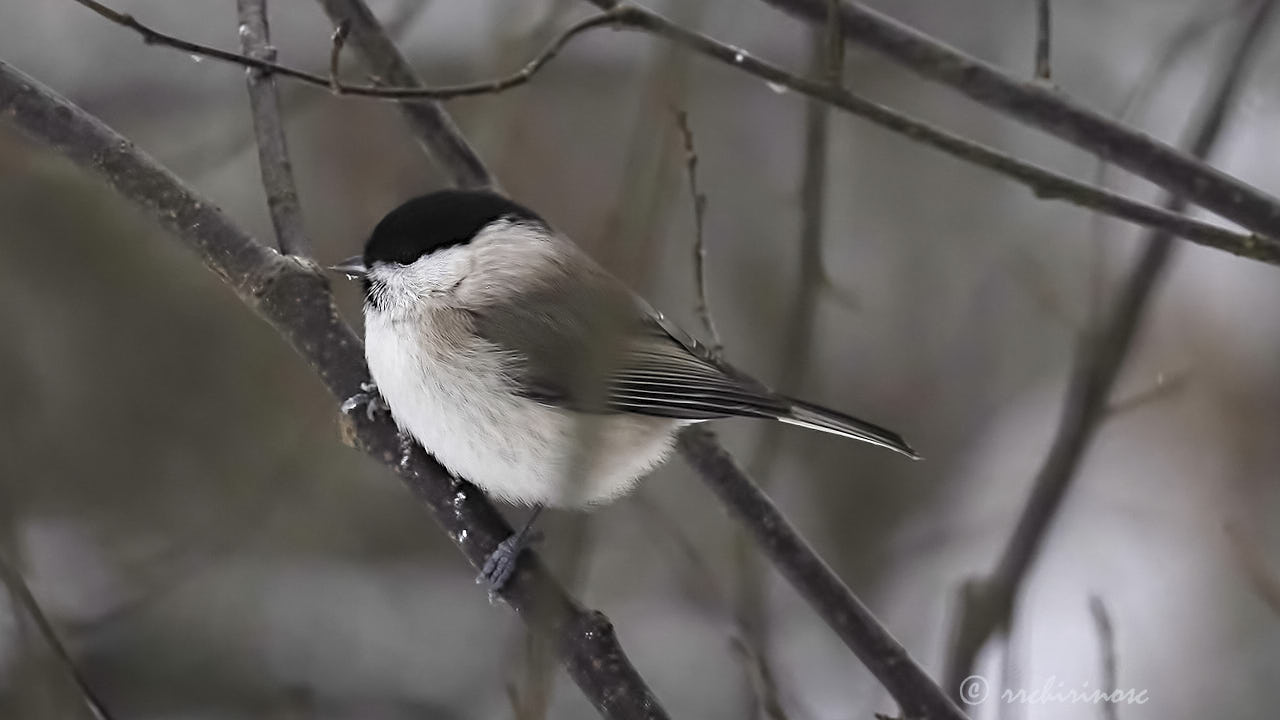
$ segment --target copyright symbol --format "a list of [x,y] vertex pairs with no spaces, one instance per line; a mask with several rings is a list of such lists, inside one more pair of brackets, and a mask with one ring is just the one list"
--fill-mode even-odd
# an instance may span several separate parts
[[960,687],[960,697],[963,702],[968,705],[980,705],[988,698],[989,688],[987,680],[982,675],[970,675],[961,682]]

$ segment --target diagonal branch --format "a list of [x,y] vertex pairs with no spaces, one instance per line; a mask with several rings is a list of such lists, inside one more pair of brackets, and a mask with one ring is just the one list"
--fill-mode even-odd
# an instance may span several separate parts
[[[1172,193],[1264,235],[1280,239],[1280,201],[1148,135],[1121,124],[1043,83],[1023,81],[991,64],[968,55],[894,19],[850,0],[840,0],[841,29],[846,40],[867,46],[924,77],[948,85],[976,101],[1088,151],[1105,160],[1153,182]],[[764,0],[764,2],[816,25],[824,24],[829,0]]]
[[[257,143],[260,171],[270,213],[280,250],[283,254],[306,256],[311,255],[311,244],[303,226],[301,210],[292,171],[274,79],[265,71],[250,69],[247,73],[247,83]],[[240,39],[245,55],[273,61],[277,51],[271,46],[266,0],[237,0]]]
[[[372,33],[367,23],[377,23],[366,8],[349,8],[349,0],[321,0],[337,27],[355,27],[367,36],[357,42],[380,76],[393,80],[394,87],[341,85],[332,78],[193,43],[151,29],[129,15],[116,12],[92,0],[74,0],[114,22],[139,32],[145,41],[278,74],[348,94],[411,101],[400,103],[418,139],[437,138],[430,153],[459,185],[469,187],[491,185],[495,182],[438,104],[418,98],[443,99],[500,92],[529,82],[572,38],[592,28],[611,27],[641,31],[657,35],[721,63],[865,119],[889,131],[1003,175],[1031,189],[1039,198],[1062,200],[1150,228],[1167,231],[1203,245],[1272,264],[1280,264],[1280,240],[1258,234],[1242,234],[1152,206],[1029,163],[868,100],[835,85],[799,77],[741,50],[685,28],[640,6],[603,0],[590,0],[607,11],[571,26],[520,71],[499,79],[459,85],[427,88],[420,85],[399,53],[383,33]],[[1197,168],[1216,177],[1221,173],[1201,164]]]
[[[1143,251],[1120,290],[1111,318],[1083,344],[1072,372],[1058,430],[1034,482],[1029,499],[994,570],[987,577],[970,579],[962,586],[946,671],[946,686],[958,692],[963,679],[971,674],[977,655],[991,638],[1009,625],[1017,597],[1094,435],[1107,415],[1110,392],[1134,340],[1151,294],[1172,256],[1174,246],[1171,235],[1157,232],[1147,236]],[[1241,37],[1212,87],[1204,116],[1198,124],[1190,151],[1197,158],[1207,157],[1216,142],[1279,0],[1264,0],[1248,18]],[[1178,213],[1185,208],[1186,199],[1171,196],[1165,206]]]
[[[311,260],[279,254],[251,239],[216,208],[121,136],[72,103],[0,61],[0,114],[24,133],[107,181],[115,190],[157,218],[163,227],[183,242],[251,308],[276,329],[307,362],[335,398],[343,399],[357,393],[368,377],[360,341],[339,317],[325,278]],[[620,648],[606,616],[583,608],[557,584],[533,555],[527,555],[503,596],[525,620],[538,619],[570,676],[605,717],[632,719],[666,718],[665,713]],[[349,442],[393,469],[430,512],[474,567],[479,568],[498,543],[511,534],[511,528],[477,488],[451,477],[418,446],[404,453],[394,426],[385,416],[370,420],[357,412],[343,428]]]

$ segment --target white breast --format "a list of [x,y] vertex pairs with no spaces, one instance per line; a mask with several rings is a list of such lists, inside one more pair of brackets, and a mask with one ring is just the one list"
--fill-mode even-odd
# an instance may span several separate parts
[[494,350],[469,332],[465,316],[455,310],[437,307],[399,316],[378,312],[366,313],[366,353],[371,373],[401,430],[413,436],[450,471],[502,499],[513,503],[573,506],[604,502],[624,493],[670,452],[677,424],[670,420],[631,415],[583,415],[538,404],[511,393]]

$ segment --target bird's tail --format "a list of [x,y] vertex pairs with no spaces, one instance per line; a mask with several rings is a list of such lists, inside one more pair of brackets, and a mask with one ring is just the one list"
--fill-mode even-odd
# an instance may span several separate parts
[[914,459],[921,458],[900,435],[889,430],[838,412],[798,400],[790,399],[791,407],[789,414],[777,417],[782,422],[858,440],[893,450]]

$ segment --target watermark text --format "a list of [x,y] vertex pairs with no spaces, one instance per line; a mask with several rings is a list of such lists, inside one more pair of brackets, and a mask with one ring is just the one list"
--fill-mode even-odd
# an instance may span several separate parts
[[[1008,704],[1040,705],[1057,704],[1146,704],[1149,700],[1148,690],[1136,688],[1117,688],[1106,690],[1092,686],[1086,681],[1075,686],[1059,680],[1055,676],[1049,676],[1042,684],[1032,688],[1007,688],[1002,690],[998,697],[999,701]],[[960,684],[960,697],[966,705],[979,705],[989,701],[991,689],[987,679],[980,675],[971,675]]]

